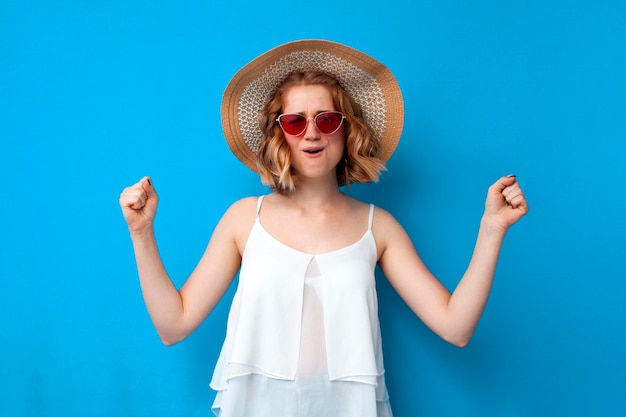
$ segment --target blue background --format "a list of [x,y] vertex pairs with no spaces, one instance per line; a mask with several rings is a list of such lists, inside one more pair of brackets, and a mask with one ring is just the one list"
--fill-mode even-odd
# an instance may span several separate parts
[[501,175],[516,173],[531,204],[531,213],[511,230],[505,243],[491,298],[474,338],[466,349],[453,348],[433,335],[405,306],[381,275],[379,289],[388,386],[396,417],[495,416],[625,416],[626,383],[626,264],[624,207],[626,203],[626,3],[619,1],[413,1],[296,3],[177,1],[51,1],[1,0],[0,13],[0,416],[209,416],[213,395],[208,384],[225,330],[225,319],[233,288],[197,332],[176,347],[162,347],[146,313],[138,286],[131,245],[117,202],[121,189],[149,173],[162,199],[156,228],[165,265],[178,286],[190,274],[222,212],[237,198],[268,192],[230,152],[221,133],[219,111],[222,92],[233,74],[255,56],[280,43],[301,38],[323,38],[345,43],[380,59],[395,73],[404,93],[406,114],[403,138],[379,184],[353,187],[349,193],[388,209],[405,225],[427,265],[452,290],[470,258],[487,187]]

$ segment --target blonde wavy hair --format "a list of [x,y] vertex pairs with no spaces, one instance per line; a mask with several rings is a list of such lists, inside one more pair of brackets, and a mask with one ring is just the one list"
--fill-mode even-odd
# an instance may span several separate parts
[[297,177],[291,166],[291,154],[282,130],[276,119],[282,113],[283,97],[291,87],[303,85],[322,85],[327,87],[331,94],[335,108],[345,116],[344,126],[345,138],[344,156],[336,168],[338,185],[343,186],[352,183],[362,183],[377,182],[381,171],[385,169],[385,164],[379,156],[380,144],[374,137],[369,127],[364,121],[361,107],[339,83],[335,77],[326,73],[313,71],[291,73],[269,98],[260,115],[260,124],[263,135],[256,157],[257,167],[263,183],[281,194],[288,194],[296,190]]

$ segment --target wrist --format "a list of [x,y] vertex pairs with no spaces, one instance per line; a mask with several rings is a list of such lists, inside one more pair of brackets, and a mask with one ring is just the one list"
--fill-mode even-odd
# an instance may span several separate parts
[[481,220],[480,225],[480,231],[487,237],[500,240],[504,239],[508,229],[507,227],[496,221],[487,215],[484,215]]
[[130,237],[133,243],[137,243],[149,241],[153,241],[155,237],[153,225],[150,225],[145,227],[139,228],[135,228],[129,227]]

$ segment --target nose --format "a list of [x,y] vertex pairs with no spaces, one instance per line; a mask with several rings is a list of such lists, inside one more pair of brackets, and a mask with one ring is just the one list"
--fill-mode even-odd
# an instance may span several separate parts
[[303,138],[306,140],[319,140],[321,136],[319,131],[315,123],[314,118],[310,118],[307,120],[307,124],[305,129]]

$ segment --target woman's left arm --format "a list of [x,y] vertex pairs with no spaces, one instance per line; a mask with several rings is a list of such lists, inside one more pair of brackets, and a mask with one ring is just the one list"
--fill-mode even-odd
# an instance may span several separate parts
[[489,188],[484,211],[474,251],[467,270],[452,294],[438,281],[422,262],[406,232],[391,216],[385,213],[379,217],[380,221],[374,232],[380,245],[379,263],[383,271],[398,293],[421,320],[436,333],[449,342],[460,347],[466,346],[472,336],[484,309],[490,292],[502,243],[508,228],[528,212],[528,205],[521,189],[514,175],[501,178]]

